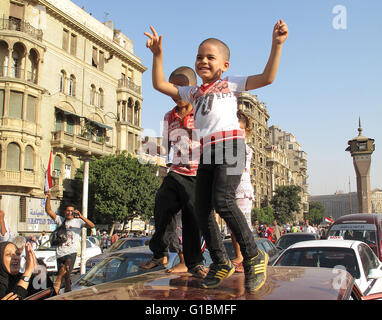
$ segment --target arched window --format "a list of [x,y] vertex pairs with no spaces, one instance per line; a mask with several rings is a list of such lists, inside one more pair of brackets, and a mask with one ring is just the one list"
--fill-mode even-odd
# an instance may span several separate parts
[[25,50],[22,44],[20,43],[16,43],[13,48],[12,55],[12,63],[11,76],[17,78],[21,78],[22,74],[22,60],[25,55]]
[[66,78],[66,72],[63,70],[61,70],[60,75],[60,80],[59,84],[60,88],[60,92],[64,93],[65,91],[66,84],[65,86]]
[[0,76],[7,76],[8,72],[8,65],[9,59],[8,61],[9,53],[8,45],[6,42],[2,41],[0,41]]
[[28,145],[25,149],[24,160],[24,171],[34,171],[34,151],[32,147]]
[[100,88],[98,94],[98,106],[99,108],[103,108],[104,106],[104,92],[102,88]]
[[137,127],[138,126],[140,125],[139,121],[140,123],[140,106],[138,101],[136,101],[134,111],[134,123]]
[[95,105],[96,93],[96,88],[94,84],[91,85],[90,98],[90,105]]
[[71,179],[72,175],[72,160],[70,158],[66,158],[65,167],[65,178],[67,179]]
[[28,57],[29,59],[30,64],[30,68],[28,71],[27,78],[28,76],[27,80],[37,84],[37,80],[38,64],[38,55],[36,51],[32,49],[31,49]]
[[20,171],[20,148],[18,144],[14,143],[10,143],[7,147],[7,158],[6,167],[8,171]]
[[131,98],[128,99],[127,112],[127,121],[131,123],[133,123],[133,102]]
[[73,96],[75,96],[76,83],[76,79],[74,75],[70,75],[69,81],[68,84],[68,95]]
[[61,157],[57,155],[56,155],[54,159],[54,165],[53,169],[55,177],[59,177],[61,173]]

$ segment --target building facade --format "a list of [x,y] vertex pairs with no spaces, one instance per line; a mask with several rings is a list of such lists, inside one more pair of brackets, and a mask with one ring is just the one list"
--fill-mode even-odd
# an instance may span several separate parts
[[252,133],[246,137],[247,144],[253,149],[253,155],[251,167],[251,177],[255,193],[255,199],[254,206],[259,208],[265,205],[268,205],[273,196],[277,186],[292,185],[297,185],[301,187],[302,191],[300,195],[302,201],[301,210],[297,214],[296,220],[300,220],[308,210],[307,158],[306,153],[302,150],[300,145],[296,140],[293,134],[282,131],[275,125],[268,127],[269,115],[265,105],[258,100],[257,96],[245,92],[240,94],[238,98],[238,103],[239,107],[250,119],[252,123]]
[[134,53],[132,41],[113,26],[112,22],[102,23],[68,0],[0,0],[0,178],[1,208],[5,211],[11,228],[20,232],[49,230],[43,207],[43,187],[50,151],[53,155],[53,177],[55,185],[51,192],[58,202],[64,197],[70,197],[72,192],[69,181],[74,178],[76,169],[80,167],[83,158],[105,156],[126,150],[134,155],[140,147],[142,96],[142,74],[146,69]]

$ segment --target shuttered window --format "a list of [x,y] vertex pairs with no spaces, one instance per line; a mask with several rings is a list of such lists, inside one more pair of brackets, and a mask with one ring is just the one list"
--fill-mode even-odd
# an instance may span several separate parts
[[35,117],[37,102],[37,98],[30,95],[28,95],[27,101],[26,120],[28,121],[35,122]]
[[4,113],[4,90],[0,90],[0,117],[3,117]]
[[23,93],[13,91],[10,92],[9,111],[9,117],[12,118],[17,118],[21,119],[22,117],[22,111],[23,97]]
[[33,171],[34,169],[34,151],[32,147],[31,146],[27,146],[25,150],[24,163],[24,170],[27,171]]
[[8,171],[20,171],[20,147],[15,143],[10,143],[7,148],[7,162],[6,166]]
[[15,18],[22,20],[23,20],[24,12],[24,6],[19,4],[13,3],[11,1],[10,5],[10,9],[9,16]]
[[62,46],[63,50],[68,51],[69,49],[69,31],[65,29],[63,31],[63,42]]

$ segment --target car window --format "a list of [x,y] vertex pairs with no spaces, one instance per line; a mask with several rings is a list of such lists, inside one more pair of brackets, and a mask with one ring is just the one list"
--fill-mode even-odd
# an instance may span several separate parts
[[358,247],[358,251],[360,256],[361,261],[365,274],[366,278],[369,274],[371,270],[376,268],[380,265],[375,255],[372,251],[368,246],[364,244],[360,244]]
[[316,238],[315,234],[298,235],[292,234],[294,235],[285,235],[283,236],[277,241],[276,246],[282,248],[282,249],[286,249],[287,248],[293,244],[304,241],[315,240]]
[[326,248],[319,247],[315,248],[301,248],[289,249],[282,254],[276,265],[281,266],[294,266],[315,267],[334,268],[340,266],[345,267],[348,272],[356,279],[360,279],[360,273],[354,250],[347,248],[334,248],[330,247]]
[[273,249],[269,242],[267,241],[263,241],[262,244],[266,252],[271,256],[273,255],[273,251],[272,251]]

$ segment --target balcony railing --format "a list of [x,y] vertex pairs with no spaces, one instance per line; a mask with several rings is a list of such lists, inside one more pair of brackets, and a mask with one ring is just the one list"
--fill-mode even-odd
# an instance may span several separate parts
[[19,79],[24,80],[24,77],[26,77],[26,80],[34,83],[37,84],[37,72],[35,71],[27,71],[25,75],[25,70],[19,67],[0,66],[0,77],[6,77]]
[[42,41],[43,33],[41,29],[38,29],[34,27],[29,23],[22,20],[16,19],[7,19],[1,18],[0,21],[0,30],[7,30],[24,32],[25,33],[40,41]]
[[118,82],[118,87],[121,88],[126,88],[130,89],[139,94],[141,94],[141,86],[136,85],[131,79],[127,78],[120,78]]
[[113,146],[106,144],[106,140],[103,142],[98,141],[94,141],[82,136],[68,133],[63,131],[56,131],[52,133],[52,140],[51,142],[52,146],[60,145],[67,148],[75,148],[78,153],[90,153],[96,155],[108,155],[113,153]]

